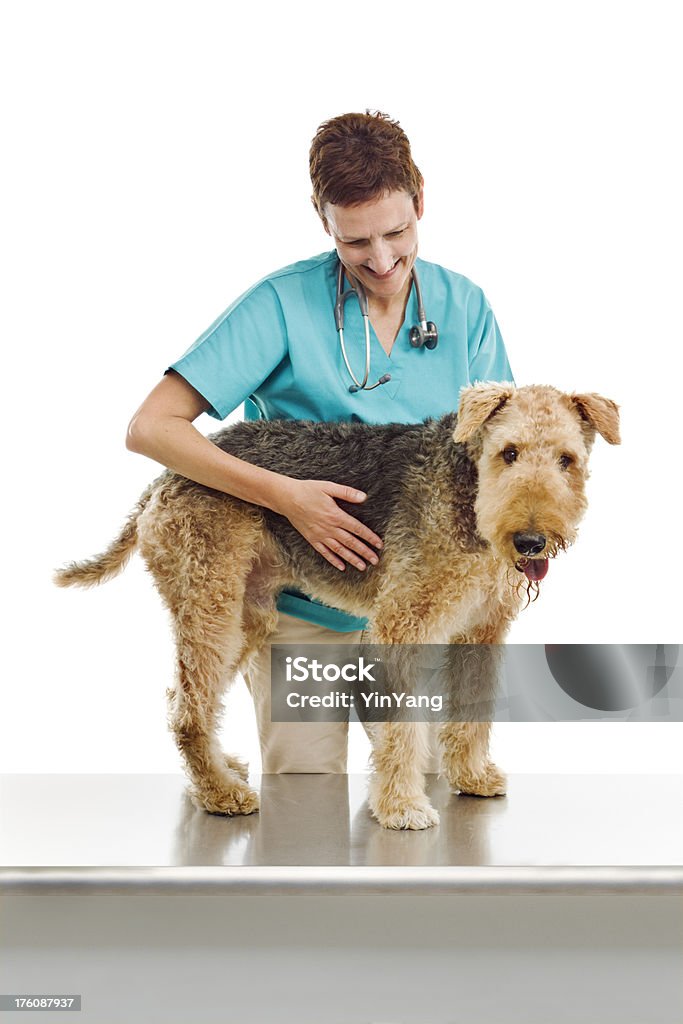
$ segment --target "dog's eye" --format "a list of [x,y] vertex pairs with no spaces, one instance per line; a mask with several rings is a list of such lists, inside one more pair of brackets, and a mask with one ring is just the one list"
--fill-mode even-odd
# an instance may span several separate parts
[[563,470],[567,470],[572,464],[574,460],[570,455],[566,454],[562,454],[559,458],[559,462],[560,466]]
[[511,464],[517,459],[518,455],[518,450],[513,446],[507,446],[502,452],[502,457],[506,464]]

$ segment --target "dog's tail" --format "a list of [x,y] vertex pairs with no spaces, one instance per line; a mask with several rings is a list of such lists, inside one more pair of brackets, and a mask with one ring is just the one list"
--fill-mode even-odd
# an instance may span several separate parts
[[137,545],[138,535],[137,520],[149,501],[152,491],[152,484],[143,493],[128,518],[120,534],[112,543],[107,550],[91,559],[79,562],[71,562],[55,572],[53,577],[55,584],[61,587],[75,586],[88,587],[106,582],[118,575],[125,568]]

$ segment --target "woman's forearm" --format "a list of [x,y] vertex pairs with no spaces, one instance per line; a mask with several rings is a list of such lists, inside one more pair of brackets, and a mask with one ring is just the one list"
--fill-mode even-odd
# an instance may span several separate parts
[[367,496],[355,488],[333,481],[299,480],[255,466],[221,450],[194,427],[193,421],[210,407],[208,401],[179,375],[169,372],[145,400],[133,417],[128,428],[126,443],[128,449],[145,455],[173,471],[198,483],[276,512],[286,517],[298,531],[330,563],[343,571],[346,562],[364,570],[366,562],[378,562],[376,553],[369,545],[381,549],[381,539],[371,530],[340,507],[338,500],[361,504]]
[[152,420],[137,414],[129,425],[126,441],[128,449],[147,456],[174,471],[196,482],[255,504],[279,511],[278,497],[286,489],[289,478],[250,464],[221,450],[196,429],[192,423],[180,416],[169,416]]

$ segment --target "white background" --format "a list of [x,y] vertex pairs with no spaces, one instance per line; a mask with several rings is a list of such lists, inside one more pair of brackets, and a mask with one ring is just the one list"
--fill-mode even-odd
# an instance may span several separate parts
[[[426,212],[420,226],[420,255],[465,274],[484,288],[499,322],[517,381],[602,392],[621,404],[623,447],[595,443],[588,513],[577,546],[553,564],[540,599],[514,625],[511,642],[680,642],[682,561],[679,539],[681,192],[680,126],[681,62],[674,3],[442,3],[237,5],[229,3],[75,3],[6,5],[0,54],[3,98],[2,333],[5,374],[3,483],[4,595],[2,772],[176,772],[181,766],[165,721],[165,689],[172,679],[172,645],[166,613],[137,559],[122,577],[95,592],[60,591],[49,582],[52,567],[106,547],[157,466],[124,448],[126,422],[169,364],[248,286],[273,269],[331,248],[311,205],[306,155],[319,122],[347,110],[382,109],[401,121],[426,182]],[[494,754],[508,772],[681,771],[680,724],[497,725]],[[251,709],[240,681],[229,698],[224,744],[260,766]],[[368,751],[358,726],[352,736],[350,769],[363,771]],[[197,424],[207,432],[218,425],[205,416]]]

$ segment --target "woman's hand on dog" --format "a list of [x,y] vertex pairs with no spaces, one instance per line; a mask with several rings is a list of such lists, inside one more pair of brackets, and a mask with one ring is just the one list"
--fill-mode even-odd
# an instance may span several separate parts
[[362,503],[368,496],[354,488],[328,481],[310,480],[297,480],[288,477],[285,485],[280,489],[277,512],[285,516],[295,528],[324,558],[339,570],[345,570],[345,561],[362,571],[368,562],[376,565],[379,557],[368,545],[381,549],[382,541],[375,533],[340,507],[335,499],[353,503]]

